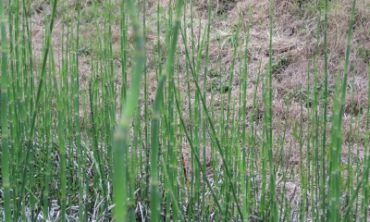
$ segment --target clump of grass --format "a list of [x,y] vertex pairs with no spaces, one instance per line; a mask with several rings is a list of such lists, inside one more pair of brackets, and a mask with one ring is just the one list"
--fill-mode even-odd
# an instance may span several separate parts
[[282,71],[284,69],[289,65],[289,62],[287,58],[285,57],[280,58],[277,62],[273,63],[271,70],[272,68],[272,73],[278,73]]

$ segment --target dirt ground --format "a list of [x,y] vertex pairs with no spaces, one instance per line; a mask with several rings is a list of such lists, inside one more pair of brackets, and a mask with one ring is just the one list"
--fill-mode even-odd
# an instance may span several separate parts
[[[307,85],[307,77],[308,65],[312,71],[315,65],[322,71],[323,59],[323,43],[321,39],[317,39],[317,12],[310,1],[300,6],[296,0],[278,0],[275,5],[273,31],[273,55],[277,68],[274,72],[273,86],[274,90],[274,108],[276,117],[281,116],[281,106],[286,95],[302,87]],[[221,72],[222,78],[227,81],[230,74],[228,70],[231,65],[233,50],[229,42],[236,25],[244,27],[250,26],[250,33],[248,45],[249,63],[249,86],[251,93],[259,71],[264,72],[268,61],[269,33],[269,0],[264,0],[217,0],[213,6],[214,15],[212,19],[210,38],[209,67],[210,72]],[[370,47],[370,2],[365,0],[358,0],[357,5],[356,21],[353,38],[352,55],[351,59],[352,65],[349,82],[354,84],[354,97],[356,109],[360,110],[367,107],[367,63],[369,58],[368,51]],[[337,0],[331,2],[333,6],[329,13],[329,28],[328,32],[330,60],[330,83],[333,87],[336,74],[343,69],[343,62],[346,43],[347,24],[350,14],[351,0]],[[45,21],[50,11],[47,1],[37,0],[32,3],[33,10],[31,19],[33,48],[36,58],[40,58],[42,50]],[[147,18],[147,35],[148,71],[150,80],[154,80],[154,61],[150,55],[154,53],[157,42],[156,29],[156,0],[147,0],[146,14]],[[66,23],[65,14],[76,3],[72,0],[59,3],[63,6],[55,25],[53,33],[53,50],[57,64],[61,57],[62,35]],[[96,31],[94,18],[89,20],[83,17],[93,16],[88,13],[92,4],[92,0],[84,0],[82,4],[80,37],[82,42],[88,42],[92,39]],[[197,0],[191,9],[187,9],[186,14],[194,14],[194,30],[205,30],[207,23],[207,0]],[[80,59],[80,80],[84,88],[91,71],[89,61],[93,55],[84,54]],[[238,89],[240,70],[241,62],[244,55],[245,43],[240,43],[240,51],[236,52],[239,60],[235,65],[235,76],[232,90],[233,94],[238,95]],[[117,51],[120,47],[119,23],[115,21],[112,26],[112,36],[113,48]],[[119,77],[120,65],[118,58],[114,58],[117,72]],[[181,41],[179,41],[179,54],[184,56],[184,48]],[[161,6],[163,10],[169,4],[169,0],[161,0]],[[209,85],[219,76],[210,74]],[[239,39],[246,38],[246,31],[240,33]],[[292,108],[296,105],[294,100],[298,95],[292,95]],[[154,90],[156,85],[156,81],[148,81],[154,85],[149,87]],[[164,43],[164,34],[160,41]],[[120,1],[114,0],[113,5]],[[81,47],[85,47],[84,43],[81,43]],[[322,78],[322,72],[318,76]],[[314,58],[316,63],[312,64]],[[200,37],[196,33],[196,38]],[[295,114],[293,109],[291,114]]]

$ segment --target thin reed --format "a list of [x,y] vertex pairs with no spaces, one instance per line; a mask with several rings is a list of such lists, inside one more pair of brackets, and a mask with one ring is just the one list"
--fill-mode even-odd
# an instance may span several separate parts
[[[121,0],[95,1],[17,1],[0,1],[0,145],[0,221],[334,221],[367,221],[369,217],[369,171],[370,75],[369,50],[357,35],[369,22],[357,4],[367,5],[355,0],[350,5],[340,1],[292,1],[283,7],[281,2],[267,0],[261,5],[256,3],[243,5],[246,1]],[[346,11],[346,41],[333,41],[333,15],[343,7]],[[280,28],[290,9],[300,21],[310,21],[305,25],[291,22],[303,29],[288,28],[281,35]],[[297,41],[285,48],[284,38],[305,36],[308,40],[304,44]],[[304,64],[304,68],[293,74],[289,70],[297,64]],[[298,82],[294,87],[285,89],[283,83],[289,80]],[[264,21],[255,22],[261,10],[265,10]],[[309,48],[307,55],[298,50],[305,45]],[[335,54],[333,45],[342,49],[343,53]],[[358,99],[358,91],[364,92],[366,98]],[[298,49],[297,58],[289,55]],[[306,34],[302,30],[308,27],[312,30]],[[359,83],[357,77],[367,80]]]

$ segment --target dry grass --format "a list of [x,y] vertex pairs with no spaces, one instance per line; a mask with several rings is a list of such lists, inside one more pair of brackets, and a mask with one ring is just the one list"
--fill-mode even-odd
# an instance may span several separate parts
[[[279,131],[286,120],[292,123],[296,122],[298,117],[303,117],[298,121],[308,121],[307,109],[301,105],[308,96],[302,88],[308,85],[307,74],[308,62],[315,57],[318,70],[323,70],[322,42],[317,42],[316,38],[317,26],[317,12],[310,8],[310,1],[300,8],[296,0],[280,0],[276,2],[273,35],[273,56],[277,64],[284,58],[284,65],[274,72],[273,87],[273,120],[274,130]],[[213,4],[216,13],[213,18],[209,44],[210,48],[208,86],[203,86],[211,91],[221,78],[224,82],[228,80],[232,57],[232,48],[230,44],[234,26],[239,25],[244,28],[251,24],[250,37],[248,48],[250,58],[249,73],[248,98],[252,98],[259,68],[264,73],[268,58],[268,16],[269,4],[268,0],[235,0],[231,1],[217,0]],[[346,115],[344,124],[345,141],[352,139],[349,124],[354,117],[357,121],[356,130],[363,129],[365,115],[364,111],[367,106],[367,57],[362,57],[358,54],[359,49],[370,50],[370,1],[363,0],[358,2],[353,41],[353,51],[351,76],[349,80],[351,91],[346,102]],[[345,0],[331,1],[328,31],[329,35],[330,67],[331,76],[329,85],[333,87],[337,73],[341,71],[345,48],[345,41],[351,1]],[[44,25],[43,20],[50,11],[45,1],[33,1],[32,26],[32,38],[37,59],[41,56]],[[158,38],[155,34],[156,0],[148,0],[147,9],[145,13],[147,17],[147,39],[146,46],[148,55],[154,54]],[[185,13],[194,15],[195,39],[201,38],[197,34],[197,29],[205,29],[207,24],[207,0],[194,1],[193,9],[188,8]],[[90,52],[81,58],[80,67],[80,80],[82,84],[82,90],[86,90],[91,70],[90,62],[94,59],[95,53],[93,49],[89,48]],[[299,159],[297,155],[298,143],[292,134],[293,129],[287,128],[286,146],[291,148],[291,156],[287,157],[287,164],[297,166]],[[53,38],[53,51],[57,57],[61,56],[61,39],[64,20],[61,14],[56,23]],[[149,98],[153,100],[157,85],[155,73],[155,60],[148,56],[147,66],[148,70]],[[86,19],[81,29],[81,38],[89,41],[95,37],[97,17],[91,20]],[[119,51],[120,45],[119,23],[115,22],[112,28],[113,51]],[[231,88],[233,97],[239,95],[239,63],[235,68],[235,77]],[[187,86],[185,74],[179,73],[179,87],[185,92]],[[290,199],[295,199],[293,193],[299,192],[299,186],[293,183],[288,185],[292,191],[287,192]],[[83,4],[82,16],[87,16],[91,7],[91,1],[86,0]],[[179,40],[179,57],[185,58],[184,46]],[[164,11],[169,4],[169,0],[162,0],[160,6]],[[261,101],[262,84],[257,87],[258,101]],[[115,65],[118,80],[120,75],[120,64],[117,60]],[[216,108],[220,102],[220,96],[216,96],[213,101]],[[185,161],[188,162],[188,149],[185,144],[183,150],[186,157]],[[243,56],[243,44],[237,54],[238,58]],[[74,1],[66,1],[66,7],[73,7]],[[184,71],[184,64],[178,64],[179,72]],[[159,40],[160,44],[166,45],[162,35]],[[361,152],[362,142],[358,138],[358,146]],[[263,116],[263,106],[258,102],[259,108]],[[248,107],[252,109],[252,99],[248,103]],[[343,154],[344,158],[349,153],[345,149]],[[288,109],[284,108],[287,101],[290,105]],[[185,110],[187,101],[183,101]],[[319,73],[319,80],[324,73]],[[310,84],[314,81],[311,75]],[[117,88],[121,84],[117,80]],[[191,89],[196,88],[191,83]],[[81,118],[86,118],[82,112]]]

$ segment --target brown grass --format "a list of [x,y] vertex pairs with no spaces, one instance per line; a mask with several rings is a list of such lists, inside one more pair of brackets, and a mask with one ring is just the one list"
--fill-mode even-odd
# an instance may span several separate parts
[[[307,77],[307,69],[309,61],[315,58],[317,67],[322,71],[323,63],[323,42],[316,39],[317,21],[317,12],[308,8],[309,2],[300,9],[294,0],[280,0],[276,2],[273,32],[273,55],[275,62],[285,57],[288,63],[274,75],[273,84],[273,109],[275,130],[279,130],[285,121],[295,122],[298,116],[303,115],[302,120],[307,122],[308,116],[305,106],[301,111],[301,104],[307,96],[302,88],[305,88],[308,82]],[[268,16],[269,4],[268,0],[234,0],[230,1],[222,0],[216,0],[212,6],[215,12],[212,22],[210,39],[209,70],[213,71],[218,75],[208,77],[208,84],[217,83],[220,78],[225,81],[229,78],[228,71],[231,65],[232,55],[232,47],[227,41],[232,34],[234,25],[239,24],[243,27],[251,24],[250,37],[248,48],[250,58],[249,73],[248,98],[252,98],[259,68],[261,63],[261,72],[264,73],[268,58]],[[358,119],[357,131],[364,125],[364,111],[367,107],[367,64],[366,58],[361,58],[357,52],[360,48],[370,50],[370,1],[363,0],[358,2],[353,42],[352,68],[349,81],[352,90],[346,102],[345,135],[346,140],[351,138],[349,127],[352,117]],[[328,31],[330,58],[330,86],[334,86],[336,74],[344,68],[342,62],[344,57],[345,43],[351,0],[334,0],[330,2],[334,7],[330,10]],[[158,36],[156,36],[156,0],[148,0],[146,15],[147,19],[148,34],[146,43],[148,56],[148,85],[150,101],[153,99],[156,88],[155,66],[154,55]],[[32,24],[32,39],[34,47],[35,56],[39,61],[42,50],[44,27],[43,19],[49,12],[49,7],[45,1],[33,1]],[[185,13],[194,15],[194,30],[205,29],[207,22],[207,0],[194,1],[194,9],[188,8]],[[82,91],[86,91],[87,85],[91,73],[90,60],[94,57],[94,52],[81,57],[80,66],[80,80],[82,84]],[[61,55],[61,41],[63,22],[61,15],[56,23],[53,35],[53,50],[56,56],[57,66]],[[88,42],[95,37],[96,30],[91,20],[81,26],[81,38]],[[120,50],[119,22],[115,22],[112,28],[112,38],[114,51]],[[178,63],[179,87],[184,93],[186,89],[186,77],[184,73],[184,64]],[[240,63],[236,63],[234,83],[231,88],[233,97],[237,99],[238,93]],[[294,148],[292,152],[296,152],[297,143],[288,132],[286,146]],[[184,45],[179,41],[179,50],[180,61],[185,61]],[[120,75],[120,64],[117,57],[115,68],[118,80]],[[170,0],[160,0],[163,9],[168,6]],[[214,99],[215,107],[221,102],[219,93]],[[243,55],[243,45],[239,45],[240,50],[237,54],[240,59]],[[82,11],[90,6],[90,2],[85,0]],[[161,44],[165,45],[164,34],[159,37]],[[261,102],[261,86],[258,86],[258,97]],[[248,99],[248,107],[252,109],[252,99]],[[285,102],[289,102],[289,109],[284,108]],[[69,6],[73,5],[73,1],[66,1]],[[263,116],[263,107],[258,104],[260,110]],[[295,154],[290,159],[299,159]],[[322,79],[323,73],[319,73],[319,78]],[[313,74],[309,82],[313,83]],[[117,89],[121,82],[117,80]],[[202,87],[211,89],[211,85]],[[251,8],[251,15],[247,13]],[[199,38],[196,31],[195,38]],[[80,115],[84,119],[84,112]],[[194,91],[194,85],[190,84]]]

